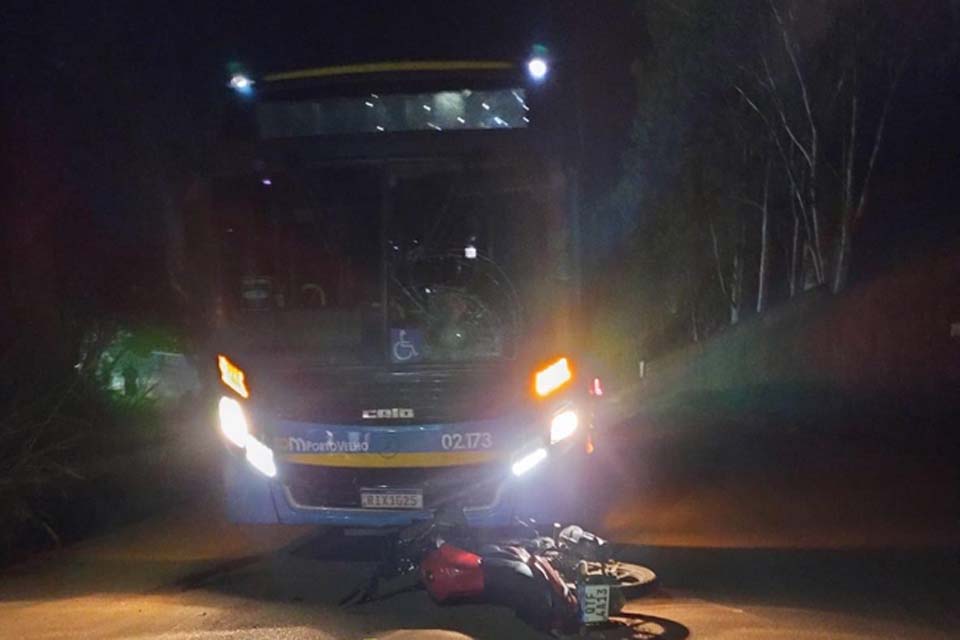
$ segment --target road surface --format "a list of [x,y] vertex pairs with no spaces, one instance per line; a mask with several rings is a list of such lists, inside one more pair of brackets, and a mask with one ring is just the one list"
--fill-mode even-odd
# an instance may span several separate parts
[[[621,434],[597,465],[611,474],[601,481],[603,500],[595,500],[603,527],[624,542],[624,556],[652,567],[661,577],[660,590],[627,606],[628,618],[603,638],[737,638],[776,639],[960,638],[960,576],[956,546],[944,546],[940,537],[918,539],[920,529],[883,526],[870,545],[852,545],[880,523],[873,508],[855,512],[856,518],[830,516],[862,502],[860,495],[841,488],[866,486],[866,495],[876,494],[875,482],[848,482],[868,471],[854,466],[839,478],[831,460],[819,471],[805,470],[802,481],[749,470],[730,458],[747,445],[733,440],[714,447],[702,433],[693,449],[675,439],[643,438],[635,431]],[[201,447],[189,446],[192,456],[171,454],[158,461],[165,470],[157,482],[175,487],[175,500],[155,509],[139,509],[145,517],[0,572],[0,638],[151,638],[166,639],[279,638],[393,639],[408,638],[543,638],[504,608],[476,605],[436,607],[424,592],[411,592],[346,610],[336,603],[370,574],[375,543],[367,538],[343,538],[321,529],[231,525],[222,519],[215,461],[220,443],[211,440]],[[896,494],[897,501],[931,490],[922,485]],[[781,461],[785,458],[768,450],[758,458]]]

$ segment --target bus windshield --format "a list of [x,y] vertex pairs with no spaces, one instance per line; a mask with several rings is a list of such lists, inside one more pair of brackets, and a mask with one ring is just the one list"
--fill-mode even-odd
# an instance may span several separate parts
[[337,166],[238,178],[222,186],[222,290],[230,312],[229,331],[249,348],[300,353],[325,363],[371,364],[388,362],[394,364],[491,361],[515,357],[526,320],[525,311],[545,290],[543,256],[537,250],[536,240],[544,228],[545,198],[507,166],[473,166],[464,162],[409,161],[386,164]]

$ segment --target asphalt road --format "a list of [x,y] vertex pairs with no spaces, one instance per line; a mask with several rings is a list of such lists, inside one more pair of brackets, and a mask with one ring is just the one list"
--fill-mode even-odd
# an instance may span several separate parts
[[[411,592],[351,609],[338,608],[337,601],[370,574],[372,541],[364,538],[344,539],[321,529],[235,526],[219,518],[217,496],[208,494],[162,515],[154,516],[9,569],[0,576],[0,638],[381,638],[541,638],[506,609],[479,605],[436,607],[424,592]],[[652,595],[629,603],[628,618],[601,638],[766,638],[770,639],[957,638],[958,628],[955,571],[956,556],[949,552],[794,552],[630,546],[623,553],[658,569],[664,585]]]
[[[605,450],[598,450],[602,500],[593,499],[598,525],[621,542],[623,557],[649,565],[662,577],[659,590],[628,605],[626,618],[600,638],[755,638],[759,639],[960,638],[960,554],[940,527],[897,527],[901,512],[929,515],[933,507],[898,503],[925,494],[942,478],[921,474],[890,500],[856,507],[878,491],[872,463],[837,471],[836,460],[817,458],[819,467],[785,474],[771,472],[798,456],[799,442],[780,443],[758,457],[756,436],[709,438],[698,434],[686,444],[651,429],[620,432]],[[212,442],[189,458],[172,454],[160,460],[160,482],[175,487],[175,497],[136,522],[117,525],[91,538],[0,572],[0,638],[335,638],[339,639],[460,638],[543,638],[504,608],[478,605],[437,606],[420,590],[345,610],[336,603],[369,576],[376,542],[363,538],[343,538],[320,529],[230,525],[222,519],[214,463],[218,443]],[[750,470],[735,459],[745,447],[754,453],[743,458],[776,461]],[[950,500],[948,485],[937,494]],[[175,469],[177,459],[188,468]]]

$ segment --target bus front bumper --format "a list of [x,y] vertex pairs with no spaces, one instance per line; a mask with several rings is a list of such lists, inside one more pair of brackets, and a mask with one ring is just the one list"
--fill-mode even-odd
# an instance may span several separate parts
[[[333,497],[311,500],[302,480],[307,477],[313,485],[341,486],[352,471],[363,474],[366,470],[336,469],[279,464],[277,476],[269,479],[253,467],[241,456],[227,453],[224,469],[227,515],[231,521],[241,523],[307,524],[361,528],[402,527],[419,521],[433,518],[438,511],[451,508],[462,511],[467,525],[473,527],[498,527],[510,524],[516,516],[536,515],[542,518],[559,515],[559,504],[570,497],[576,478],[583,449],[572,443],[565,447],[550,447],[543,459],[518,475],[512,463],[524,456],[500,463],[438,469],[381,469],[380,474],[389,482],[369,481],[380,486],[409,487],[411,473],[421,472],[433,481],[433,473],[440,472],[447,478],[462,476],[459,486],[486,487],[483,496],[458,503],[456,498],[428,503],[426,492],[424,509],[382,509],[364,508]],[[354,485],[365,481],[350,477],[349,482]]]

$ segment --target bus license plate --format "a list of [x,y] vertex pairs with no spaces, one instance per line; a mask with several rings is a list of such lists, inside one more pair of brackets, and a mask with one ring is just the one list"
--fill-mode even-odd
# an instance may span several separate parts
[[365,491],[361,489],[361,504],[362,508],[376,509],[423,509],[423,500],[422,491],[418,490]]
[[599,623],[607,621],[609,617],[610,595],[610,589],[609,585],[579,585],[578,590],[579,599],[581,604],[581,614],[582,622],[586,624]]

